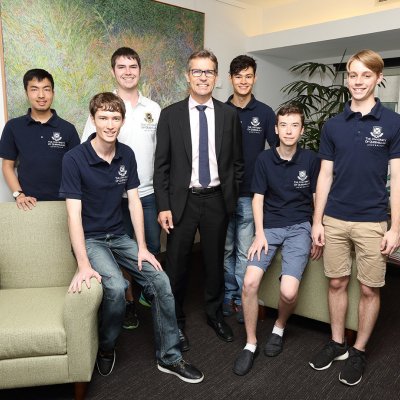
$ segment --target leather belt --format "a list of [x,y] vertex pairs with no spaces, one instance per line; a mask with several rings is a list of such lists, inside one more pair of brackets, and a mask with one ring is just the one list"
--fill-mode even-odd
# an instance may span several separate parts
[[191,193],[199,195],[206,194],[215,193],[213,192],[221,191],[221,185],[219,185],[217,186],[205,188],[199,187],[193,187],[188,190],[191,192]]

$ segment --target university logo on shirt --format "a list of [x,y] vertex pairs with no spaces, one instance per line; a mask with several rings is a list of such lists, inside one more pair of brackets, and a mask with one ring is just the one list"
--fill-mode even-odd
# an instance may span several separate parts
[[298,178],[301,181],[305,181],[307,178],[307,174],[305,170],[301,170],[303,171],[299,171]]
[[299,189],[309,188],[310,186],[310,181],[306,170],[301,170],[298,172],[297,179],[298,180],[294,180],[294,188]]
[[120,165],[117,174],[118,172],[118,176],[115,177],[115,181],[118,185],[122,184],[126,184],[126,183],[128,179],[128,171],[124,165]]
[[150,123],[149,124],[154,122],[154,119],[151,112],[147,112],[145,113],[145,117],[144,119],[146,123]]
[[369,133],[375,138],[380,138],[383,134],[383,132],[382,127],[378,126],[373,126],[373,128],[371,132]]
[[122,177],[124,177],[127,173],[127,171],[124,165],[121,165],[119,168],[118,174]]
[[260,121],[259,117],[255,116],[253,118],[252,116],[250,123],[247,127],[247,132],[250,134],[262,134],[263,132],[263,128]]
[[380,126],[373,126],[371,131],[370,132],[370,136],[366,136],[365,139],[365,143],[367,147],[376,147],[381,148],[385,146],[387,141],[388,140],[384,137],[384,132],[382,127]]
[[60,132],[53,132],[52,136],[51,137],[52,140],[48,140],[48,143],[47,143],[50,148],[58,148],[58,149],[67,147],[66,146],[66,142],[64,141],[62,141],[62,137]]
[[62,138],[61,134],[58,132],[53,132],[53,134],[51,138],[55,141],[57,142],[61,140]]

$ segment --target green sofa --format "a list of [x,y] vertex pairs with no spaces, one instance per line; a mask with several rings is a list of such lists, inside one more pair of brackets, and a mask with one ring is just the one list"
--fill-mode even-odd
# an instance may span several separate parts
[[[305,270],[299,291],[298,302],[294,314],[309,318],[315,320],[330,323],[327,294],[328,294],[328,279],[324,276],[323,262],[322,258],[317,261],[310,260]],[[259,304],[266,307],[277,308],[279,297],[279,278],[281,271],[281,256],[279,252],[274,259],[271,266],[264,275],[259,291]],[[355,259],[353,256],[352,275],[348,286],[349,302],[346,323],[346,328],[352,331],[357,331],[358,327],[358,304],[360,295],[358,282],[356,278],[355,263]]]
[[0,203],[0,389],[66,383],[75,383],[75,399],[84,399],[87,382],[91,380],[98,345],[97,330],[97,311],[102,299],[102,286],[93,278],[90,291],[83,285],[82,293],[68,294],[67,289],[76,270],[76,263],[71,251],[68,232],[65,202],[59,202],[39,202],[32,211],[24,211],[17,209],[15,203]]

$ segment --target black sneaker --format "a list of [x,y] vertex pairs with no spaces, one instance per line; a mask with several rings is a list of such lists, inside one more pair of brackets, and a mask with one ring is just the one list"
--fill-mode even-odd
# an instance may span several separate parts
[[123,328],[129,330],[136,329],[139,325],[139,320],[136,311],[136,306],[134,302],[130,302],[126,302],[126,309],[123,324]]
[[103,376],[107,376],[110,375],[113,370],[115,364],[116,354],[114,349],[111,353],[102,352],[99,350],[96,361],[96,365],[99,373]]
[[245,349],[242,350],[236,359],[234,364],[233,371],[236,375],[242,376],[248,373],[251,369],[253,365],[254,359],[258,356],[259,350],[257,345],[255,352],[254,353],[249,350]]
[[264,354],[269,357],[274,357],[281,353],[283,348],[283,339],[280,335],[273,333],[272,332],[270,336],[269,336],[264,349]]
[[340,344],[332,340],[330,340],[324,347],[309,363],[312,368],[316,370],[324,370],[330,367],[333,361],[343,360],[347,359],[349,355],[347,343]]
[[169,365],[161,364],[159,361],[157,365],[159,371],[177,376],[180,379],[188,383],[199,383],[204,380],[204,376],[202,372],[192,365],[186,362],[186,361],[182,359],[175,364]]
[[366,363],[366,359],[365,352],[360,351],[352,347],[348,350],[349,358],[347,359],[343,368],[339,375],[339,380],[343,383],[347,385],[352,386],[357,385],[361,381],[362,377],[365,367]]

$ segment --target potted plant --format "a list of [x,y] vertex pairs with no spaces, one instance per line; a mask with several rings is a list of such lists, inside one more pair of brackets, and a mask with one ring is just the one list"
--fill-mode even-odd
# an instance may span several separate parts
[[[314,62],[305,62],[291,67],[289,71],[300,74],[303,79],[289,83],[280,90],[288,96],[289,100],[286,101],[280,106],[291,103],[296,103],[303,108],[305,117],[305,125],[304,133],[300,142],[301,146],[307,148],[318,151],[320,140],[320,134],[322,127],[326,120],[334,116],[342,111],[346,102],[350,99],[350,94],[348,88],[342,84],[336,84],[339,68],[334,65]],[[339,66],[342,64],[343,56]]]

